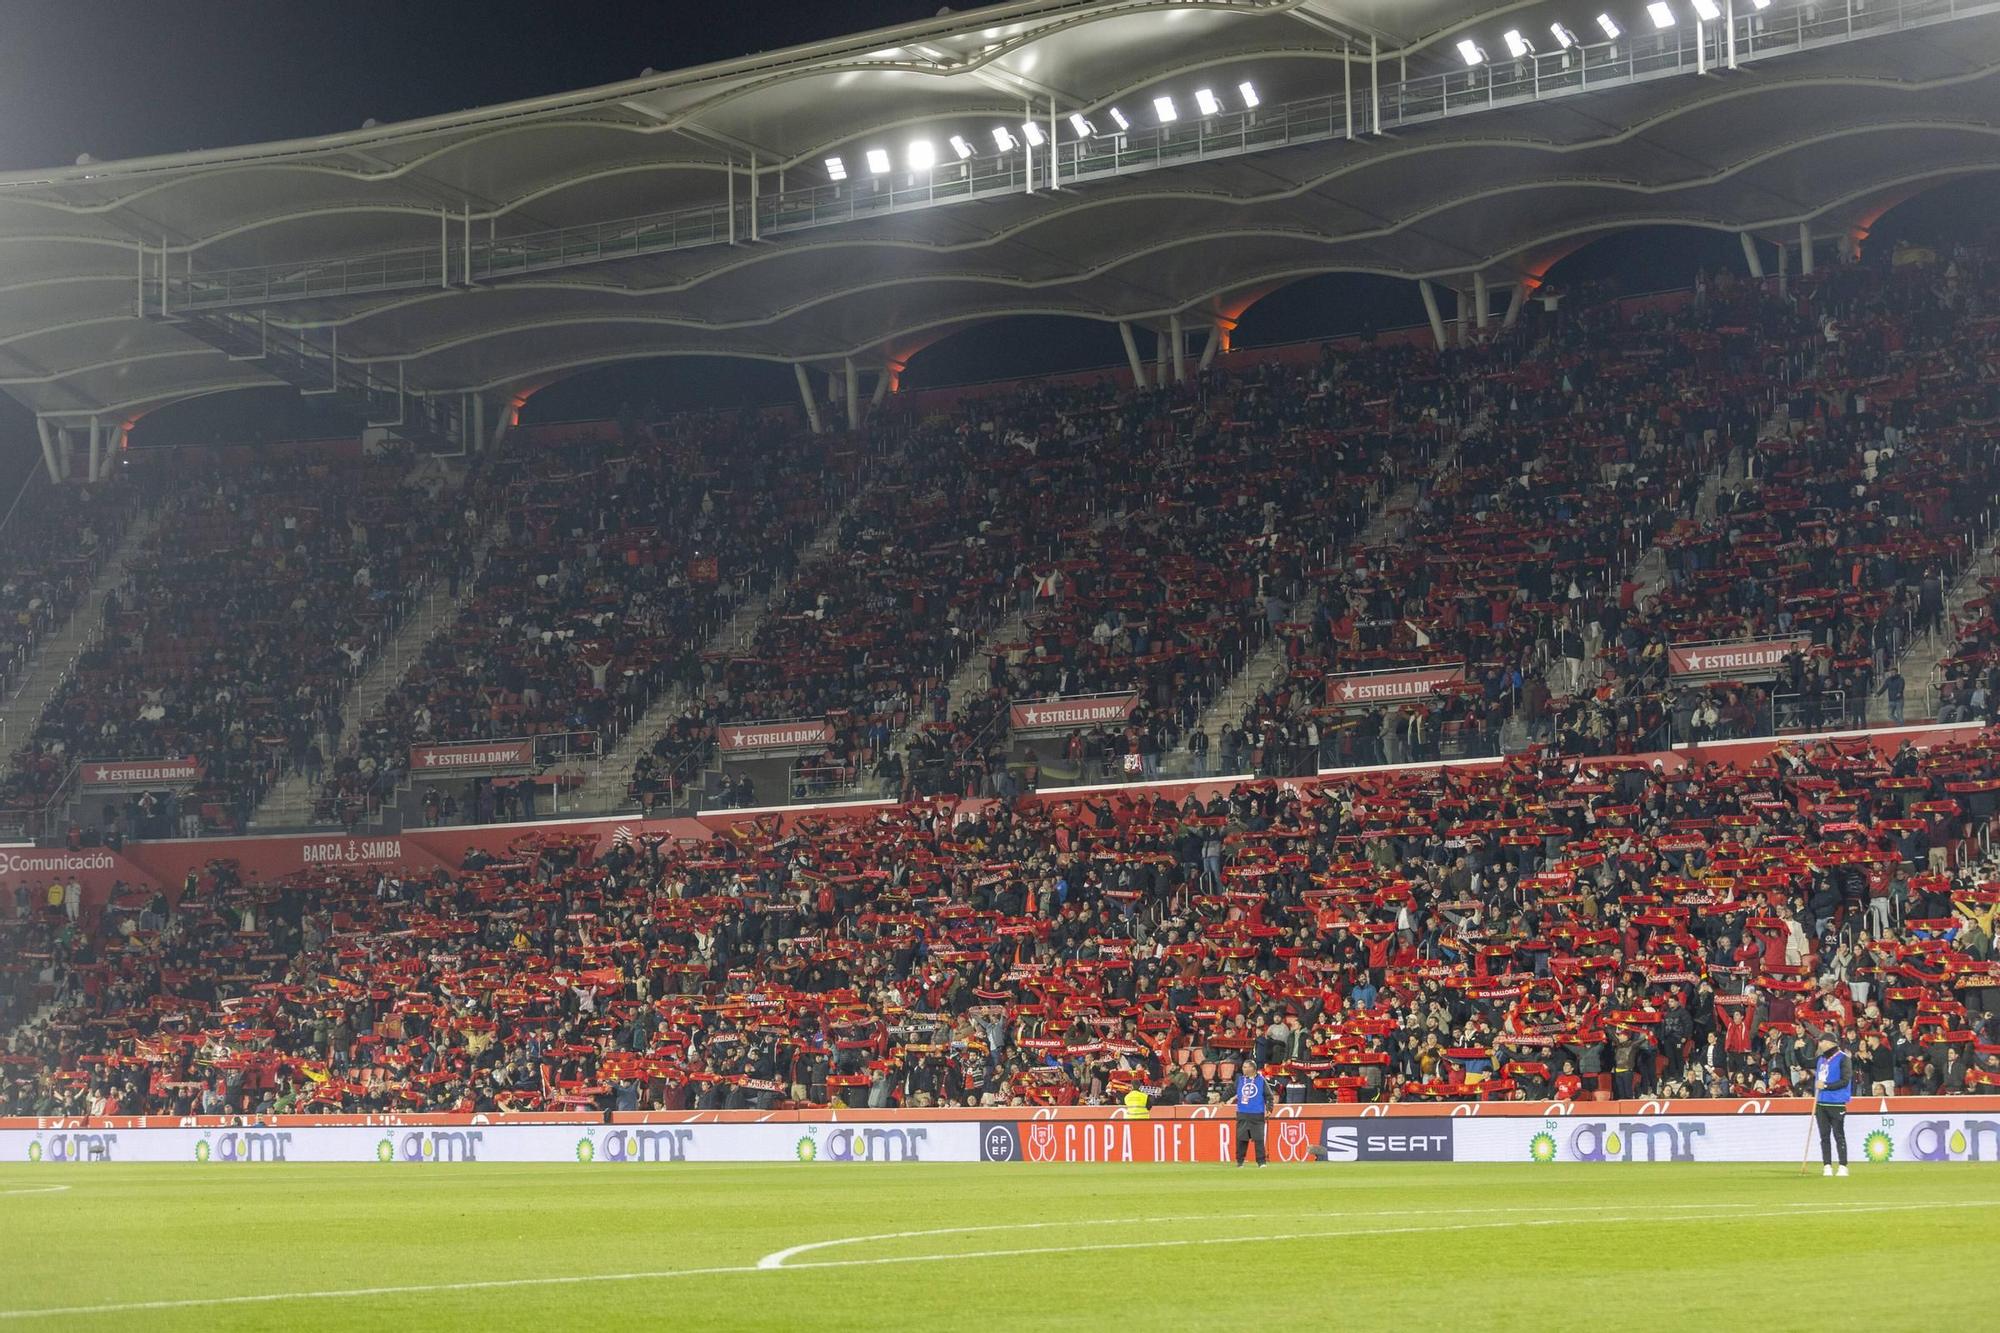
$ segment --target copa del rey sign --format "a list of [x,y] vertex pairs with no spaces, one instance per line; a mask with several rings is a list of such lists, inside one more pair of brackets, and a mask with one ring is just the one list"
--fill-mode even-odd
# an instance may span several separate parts
[[1693,645],[1671,645],[1668,651],[1670,673],[1678,675],[1753,673],[1775,672],[1790,653],[1805,653],[1813,646],[1807,634],[1780,638],[1723,644]]
[[1137,708],[1138,696],[1135,692],[1118,695],[1057,698],[1035,703],[1018,703],[1010,706],[1009,726],[1016,731],[1063,730],[1123,722]]
[[1330,676],[1326,682],[1326,699],[1330,706],[1343,708],[1426,701],[1444,688],[1462,683],[1466,677],[1463,664],[1457,666]]

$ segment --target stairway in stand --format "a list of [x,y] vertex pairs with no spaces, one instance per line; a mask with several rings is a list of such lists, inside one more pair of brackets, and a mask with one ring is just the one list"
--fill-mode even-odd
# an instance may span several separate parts
[[0,735],[9,754],[29,741],[46,706],[71,673],[83,651],[93,646],[102,633],[106,596],[125,583],[128,564],[157,529],[157,519],[148,513],[134,517],[119,545],[100,569],[93,585],[61,631],[44,641],[35,653],[15,692],[0,707]]

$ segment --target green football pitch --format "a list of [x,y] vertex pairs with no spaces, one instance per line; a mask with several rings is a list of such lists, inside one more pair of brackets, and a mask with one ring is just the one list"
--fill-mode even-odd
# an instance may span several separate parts
[[245,1328],[1041,1328],[1772,1328],[1776,1329],[1994,1327],[1991,1266],[2000,1246],[2000,1174],[1987,1164],[1862,1168],[1845,1181],[1773,1166],[1157,1166],[643,1166],[635,1169],[492,1165],[401,1168],[334,1165],[150,1166],[0,1167],[0,1327]]

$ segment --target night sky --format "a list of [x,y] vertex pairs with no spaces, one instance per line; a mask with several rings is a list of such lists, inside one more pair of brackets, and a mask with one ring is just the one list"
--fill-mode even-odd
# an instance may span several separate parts
[[[749,0],[720,4],[471,0],[0,0],[0,170],[65,165],[87,152],[101,161],[351,130],[370,117],[385,123],[637,77],[646,66],[665,71],[936,15],[937,0]],[[794,392],[783,367],[682,361],[589,372],[538,395],[528,414],[546,419],[592,414],[620,401],[656,401],[667,407],[788,400]],[[905,378],[912,387],[1123,363],[1115,329],[1082,321],[1041,321],[1032,329],[996,325],[950,338],[916,359]],[[1249,311],[1236,342],[1248,346],[1422,322],[1414,284],[1352,275],[1297,282]],[[1628,292],[1685,287],[1697,266],[1741,265],[1734,237],[1680,228],[1604,240],[1564,262],[1552,279],[1607,278]],[[141,427],[141,439],[298,434],[319,424],[289,393],[220,399],[158,414]],[[37,452],[30,416],[0,400],[0,486]],[[1974,188],[1961,203],[1936,197],[1906,207],[1929,216],[1991,207],[1994,191]]]

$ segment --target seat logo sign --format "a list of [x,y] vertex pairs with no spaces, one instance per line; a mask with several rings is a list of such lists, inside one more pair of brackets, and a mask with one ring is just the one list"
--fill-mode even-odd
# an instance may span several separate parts
[[1445,1117],[1418,1117],[1405,1119],[1382,1119],[1360,1123],[1329,1120],[1324,1124],[1323,1139],[1326,1161],[1335,1163],[1395,1161],[1454,1161],[1453,1121]]
[[197,1162],[282,1162],[287,1160],[287,1152],[293,1136],[290,1132],[228,1132],[213,1136],[205,1135],[195,1144],[194,1155]]
[[112,1159],[118,1138],[116,1133],[60,1133],[49,1135],[45,1141],[39,1137],[29,1142],[26,1156],[30,1162],[63,1162],[108,1161]]
[[1008,1162],[1021,1160],[1022,1155],[1019,1131],[1016,1125],[1009,1123],[994,1123],[983,1126],[981,1133],[980,1152],[982,1161]]

